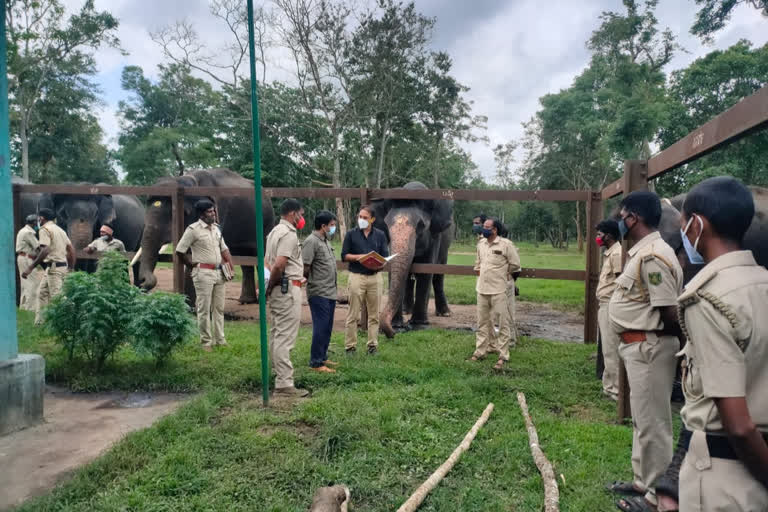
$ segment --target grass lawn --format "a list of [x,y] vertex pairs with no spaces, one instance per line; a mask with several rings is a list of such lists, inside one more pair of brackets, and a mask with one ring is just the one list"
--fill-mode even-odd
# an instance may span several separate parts
[[51,493],[20,508],[24,511],[150,510],[155,511],[306,511],[315,488],[337,481],[350,486],[354,511],[393,511],[451,454],[490,400],[496,404],[495,411],[464,457],[421,507],[421,511],[541,511],[543,504],[543,486],[530,454],[527,435],[514,392],[524,391],[544,450],[559,476],[562,511],[613,510],[612,500],[602,489],[605,482],[630,476],[631,428],[613,424],[615,405],[602,398],[591,358],[596,347],[524,339],[514,351],[509,366],[500,376],[492,371],[493,359],[475,363],[464,362],[475,344],[471,333],[447,331],[416,331],[398,335],[394,343],[382,339],[379,356],[343,356],[341,333],[334,333],[332,347],[341,365],[337,376],[315,375],[307,368],[310,332],[302,329],[294,355],[297,383],[312,390],[312,398],[287,410],[263,409],[259,398],[260,366],[257,323],[227,322],[226,329],[230,347],[207,355],[191,344],[175,355],[168,365],[160,369],[124,350],[110,363],[106,375],[96,376],[80,365],[69,366],[51,341],[33,327],[31,314],[19,313],[20,351],[44,354],[48,381],[81,390],[101,389],[199,391],[198,395],[174,414],[145,430],[131,434],[98,460],[75,473],[74,478]]

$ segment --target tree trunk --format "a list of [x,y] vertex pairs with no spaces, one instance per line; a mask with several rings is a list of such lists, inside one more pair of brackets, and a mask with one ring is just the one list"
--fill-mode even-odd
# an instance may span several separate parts
[[440,153],[442,138],[442,134],[439,134],[437,141],[435,152],[434,160],[433,177],[433,186],[435,189],[439,188],[439,171]]
[[[345,216],[344,206],[342,198],[338,197],[335,200],[337,221],[339,226],[339,234],[341,241],[346,237],[347,227]],[[341,181],[340,177],[341,171],[340,157],[335,147],[334,149],[334,160],[333,183],[334,188],[341,188]]]
[[171,150],[177,163],[177,167],[179,172],[179,176],[183,176],[185,171],[185,167],[182,159],[180,154],[178,150],[178,145],[174,142],[171,146]]
[[384,126],[382,132],[381,141],[379,151],[379,156],[377,166],[377,173],[376,188],[381,188],[382,183],[382,179],[383,169],[385,158],[385,152],[388,139],[388,130],[389,122],[387,121]]
[[22,175],[23,179],[29,181],[29,151],[28,128],[28,119],[23,111],[21,117],[20,135],[22,147]]

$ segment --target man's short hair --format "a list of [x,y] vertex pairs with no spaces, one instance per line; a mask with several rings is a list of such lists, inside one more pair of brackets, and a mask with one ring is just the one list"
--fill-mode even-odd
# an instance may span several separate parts
[[611,235],[615,240],[619,240],[620,234],[617,221],[613,219],[604,219],[596,226],[596,230],[605,234]]
[[657,194],[649,191],[635,191],[626,196],[620,203],[621,208],[642,218],[644,223],[651,228],[658,228],[660,221],[662,212],[660,199]]
[[204,213],[209,209],[214,207],[214,203],[207,199],[203,199],[195,202],[195,207],[197,215],[200,216]]
[[302,209],[302,204],[298,200],[291,198],[284,200],[280,207],[280,215],[283,216],[290,214],[288,213],[297,212]]
[[483,213],[480,213],[480,214],[473,216],[472,220],[479,218],[481,223],[481,224],[485,222],[485,219],[486,221],[488,217]]
[[34,214],[28,214],[25,220],[26,224],[36,224],[38,221],[38,216]]
[[45,220],[50,221],[55,220],[55,214],[52,209],[46,208],[41,208],[38,213],[41,218],[42,216]]
[[755,213],[755,208],[752,194],[748,188],[736,179],[728,176],[708,178],[692,188],[686,197],[682,209],[686,218],[690,218],[692,214],[698,214],[707,218],[714,231],[723,238],[740,243],[751,224]]
[[338,219],[335,215],[329,211],[325,210],[321,210],[316,213],[314,221],[314,227],[319,230],[323,225],[328,225],[332,221]]
[[360,211],[366,211],[373,218],[375,218],[375,213],[374,208],[370,205],[366,204],[361,206]]
[[498,236],[500,236],[504,237],[507,235],[507,231],[505,227],[501,221],[498,218],[494,217],[489,217],[485,220],[491,220],[493,223],[493,227],[495,227],[497,231]]

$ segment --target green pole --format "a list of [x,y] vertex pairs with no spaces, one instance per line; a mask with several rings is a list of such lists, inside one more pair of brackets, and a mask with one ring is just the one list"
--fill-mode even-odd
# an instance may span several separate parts
[[8,360],[16,358],[18,354],[18,345],[16,325],[16,307],[15,300],[16,294],[14,250],[14,222],[10,165],[9,120],[7,67],[6,57],[7,53],[6,32],[6,4],[4,0],[0,9],[2,25],[0,32],[0,219],[6,219],[0,221],[0,240],[5,240],[2,245],[7,248],[0,252],[0,361]]
[[252,112],[252,129],[255,205],[257,236],[257,275],[259,290],[259,310],[262,386],[263,402],[264,406],[268,406],[269,396],[269,379],[270,375],[269,366],[266,309],[266,294],[264,278],[264,263],[265,254],[264,241],[262,191],[260,151],[257,79],[255,61],[255,46],[253,8],[253,0],[247,0],[249,39],[251,100]]

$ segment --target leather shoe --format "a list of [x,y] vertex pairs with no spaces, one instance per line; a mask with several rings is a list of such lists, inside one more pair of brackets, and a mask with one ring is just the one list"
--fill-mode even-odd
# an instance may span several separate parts
[[310,369],[313,371],[320,373],[332,373],[330,374],[337,373],[335,369],[328,368],[327,366],[322,366],[320,367],[311,367]]
[[275,388],[274,393],[276,395],[284,396],[301,397],[305,397],[309,395],[309,391],[305,389],[299,389],[293,386],[288,386],[290,387]]

